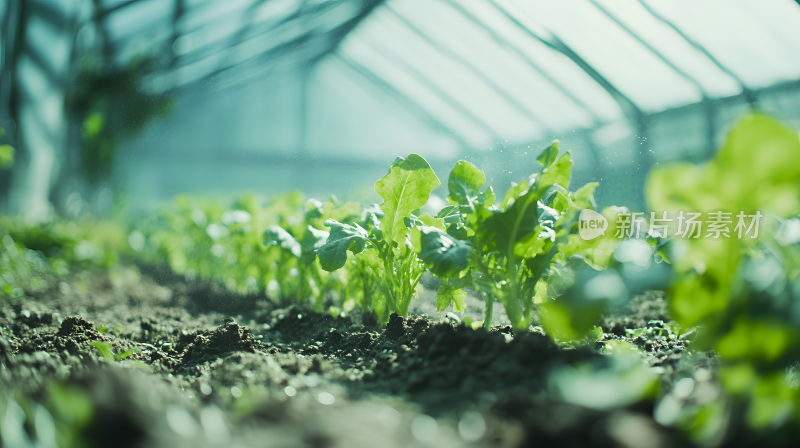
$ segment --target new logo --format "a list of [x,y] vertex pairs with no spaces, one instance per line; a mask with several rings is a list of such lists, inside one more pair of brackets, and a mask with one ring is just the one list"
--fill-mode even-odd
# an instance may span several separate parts
[[579,236],[585,240],[591,240],[605,234],[608,227],[608,223],[605,217],[601,214],[593,210],[587,209],[583,209],[579,217]]

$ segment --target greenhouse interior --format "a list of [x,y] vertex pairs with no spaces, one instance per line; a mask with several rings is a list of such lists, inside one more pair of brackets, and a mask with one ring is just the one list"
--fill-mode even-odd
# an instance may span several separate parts
[[0,13],[0,447],[492,447],[565,446],[630,448],[800,446],[800,0],[1,0]]

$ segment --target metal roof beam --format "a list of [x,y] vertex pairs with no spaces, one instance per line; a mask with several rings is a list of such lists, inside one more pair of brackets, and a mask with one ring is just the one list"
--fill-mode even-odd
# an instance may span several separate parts
[[262,52],[237,63],[216,69],[187,84],[192,84],[199,83],[231,70],[249,63],[253,63],[257,61],[260,63],[265,63],[283,56],[285,52],[290,51],[304,44],[309,38],[309,34],[304,34],[299,37],[270,48]]
[[637,105],[621,92],[610,82],[579,55],[552,33],[549,39],[543,38],[520,22],[507,11],[493,0],[489,1],[505,16],[529,35],[552,49],[561,53],[568,57],[605,90],[610,94],[620,107],[625,115],[638,126],[643,119],[645,115]]
[[599,10],[627,33],[667,65],[680,76],[694,85],[700,92],[704,99],[708,97],[707,91],[698,80],[678,67],[667,57],[648,43],[640,36],[623,23],[616,17],[603,7],[595,0],[587,0],[591,3]]
[[455,139],[461,147],[472,150],[477,150],[474,146],[462,138],[452,129],[443,123],[430,113],[417,102],[411,99],[379,76],[357,62],[343,56],[337,52],[331,55],[340,61],[352,70],[364,78],[369,82],[392,97],[411,113],[419,118],[432,129],[437,132],[446,134]]
[[342,41],[346,36],[349,33],[377,7],[385,0],[363,0],[362,10],[357,14],[332,30],[331,31],[335,36],[333,45],[322,54],[310,61],[310,64],[315,64],[327,55],[337,50]]
[[[265,50],[258,54],[251,56],[244,60],[234,64],[219,68],[201,77],[192,83],[201,82],[208,79],[235,68],[251,63],[266,63],[283,56],[288,52],[306,43],[313,38],[318,38],[331,35],[338,36],[342,35],[342,28],[347,26],[348,30],[352,28],[353,22],[360,14],[344,22],[335,28],[321,35],[314,35],[308,32],[297,37],[291,40]],[[327,39],[333,42],[329,47],[318,54],[307,59],[309,64],[312,64],[331,52],[341,39],[337,40],[333,39]]]
[[[327,10],[336,7],[338,3],[332,2],[325,2],[306,11],[298,10],[277,22],[267,20],[258,24],[260,29],[240,39],[237,45],[268,34],[278,32],[280,28],[294,26],[290,24],[296,20],[315,14],[322,14]],[[206,44],[185,55],[181,56],[180,60],[182,65],[186,65],[197,62],[222,52],[229,51],[233,48],[227,40],[221,39],[214,42]],[[183,33],[185,35],[199,31],[206,27],[211,26],[211,24],[205,24],[199,27]]]
[[[198,82],[205,80],[239,66],[258,61],[261,63],[268,62],[282,56],[285,51],[294,49],[304,44],[313,38],[321,36],[334,36],[327,39],[331,43],[328,48],[324,49],[318,54],[308,58],[307,57],[308,65],[313,65],[318,61],[336,49],[343,38],[349,32],[379,4],[384,0],[365,0],[365,5],[360,12],[332,29],[321,35],[312,35],[312,32],[308,32],[276,47],[267,49],[261,53],[250,57],[245,60],[235,64],[220,68],[202,77]],[[311,13],[306,12],[302,14],[296,14],[286,20],[290,21]],[[319,11],[319,7],[314,7],[311,11]]]
[[[232,48],[237,46],[244,42],[247,38],[248,33],[254,28],[253,12],[269,0],[257,0],[250,5],[245,13],[248,17],[247,25],[237,30],[229,40],[227,48]],[[224,62],[219,65],[219,69],[229,64],[230,58],[230,52]]]
[[444,91],[431,80],[415,68],[399,57],[390,50],[384,47],[376,50],[379,54],[384,56],[389,62],[410,75],[431,91],[455,110],[463,114],[489,134],[494,141],[501,141],[499,134],[480,118],[475,115],[467,108],[462,105],[451,95]]
[[418,35],[428,44],[437,51],[460,65],[478,77],[491,89],[508,103],[529,119],[540,125],[549,132],[553,131],[542,119],[510,95],[492,80],[482,71],[466,60],[451,50],[445,48],[441,45],[434,43],[431,38],[410,22],[393,8],[388,5],[385,7],[390,11],[408,28],[413,32]]
[[713,56],[713,54],[702,45],[690,37],[685,33],[676,25],[655,11],[643,0],[638,1],[651,15],[671,28],[688,43],[701,52],[713,63],[721,70],[733,78],[740,86],[749,102],[755,102],[755,93],[744,83],[742,79],[726,66]]
[[538,73],[569,99],[578,107],[584,109],[592,118],[597,123],[602,123],[606,120],[601,119],[583,100],[573,93],[561,82],[544,70],[531,58],[516,46],[512,44],[505,39],[488,26],[455,2],[449,1],[449,4],[466,18],[480,27],[500,45],[509,49],[526,62],[529,67]]

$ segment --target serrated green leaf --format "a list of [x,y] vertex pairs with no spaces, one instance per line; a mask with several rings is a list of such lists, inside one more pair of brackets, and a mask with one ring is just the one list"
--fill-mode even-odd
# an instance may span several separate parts
[[449,198],[454,202],[463,205],[470,205],[476,200],[480,192],[480,188],[485,184],[486,179],[484,173],[471,163],[460,159],[455,165],[448,178],[448,188],[450,193]]
[[542,191],[553,185],[559,185],[564,188],[567,188],[570,180],[572,166],[571,155],[568,153],[561,157],[554,163],[543,170],[538,182],[538,189]]
[[573,201],[578,208],[585,209],[589,208],[593,209],[597,208],[593,195],[595,190],[599,185],[598,181],[587,184],[580,188],[571,195]]
[[557,156],[559,152],[559,141],[555,140],[538,156],[536,160],[543,165],[544,169],[548,167],[555,161]]
[[334,208],[324,216],[328,219],[333,219],[339,222],[350,222],[359,220],[363,208],[360,203],[352,202],[348,202],[337,208]]
[[313,263],[317,251],[324,246],[330,233],[319,229],[317,229],[310,225],[308,225],[301,244],[302,250],[302,258],[305,263]]
[[463,223],[457,222],[458,223],[453,223],[447,226],[447,234],[456,239],[461,240],[466,240],[474,234],[471,230],[465,227]]
[[354,226],[339,223],[333,220],[326,220],[325,226],[330,227],[331,231],[325,243],[317,250],[320,266],[327,271],[333,271],[339,269],[346,263],[348,250],[355,254],[362,252],[366,248],[367,232],[357,224]]
[[522,180],[519,184],[513,183],[512,185],[506,192],[503,200],[500,206],[500,209],[504,209],[515,202],[518,197],[523,194],[529,189],[529,185],[527,180]]
[[[325,204],[313,198],[309,198],[306,203],[306,212],[305,216],[307,220],[312,219],[321,218],[325,212]],[[331,207],[332,207],[332,204],[328,203]]]
[[550,227],[548,228],[553,228],[556,222],[561,215],[558,211],[553,208],[545,206],[540,200],[537,204],[538,221],[540,225]]
[[[362,222],[364,223],[364,228],[368,230],[368,234],[375,237],[378,241],[383,239],[383,233],[380,227],[381,222],[380,222],[378,213],[370,212],[365,218]],[[383,212],[379,210],[380,216],[383,216]]]
[[363,251],[357,254],[356,253],[356,257],[362,261],[365,265],[374,271],[377,275],[381,275],[384,267],[384,265],[379,253],[376,249],[372,248],[368,248]]
[[496,197],[492,187],[488,186],[483,192],[479,194],[477,200],[482,204],[487,207],[493,206]]
[[408,229],[404,224],[404,218],[410,218],[412,211],[426,204],[431,192],[441,184],[426,160],[417,154],[410,154],[406,160],[399,156],[392,165],[389,174],[375,183],[375,192],[384,199],[381,208],[385,215],[381,222],[381,228],[386,238],[400,245],[404,245]]
[[263,242],[265,246],[276,246],[289,251],[297,257],[300,257],[302,253],[302,248],[299,242],[294,237],[281,227],[277,225],[271,225],[263,232]]
[[[429,265],[432,272],[439,277],[450,277],[467,268],[469,264],[469,245],[461,240],[455,239],[448,235],[444,232],[434,227],[423,226],[418,228],[419,236],[419,258]],[[412,244],[416,244],[417,232],[413,232],[412,237]]]
[[484,233],[490,240],[494,241],[498,249],[505,251],[511,249],[510,245],[515,244],[533,233],[537,224],[537,211],[536,200],[538,199],[536,191],[529,189],[502,213],[497,213],[487,218],[484,224]]
[[436,228],[444,231],[446,230],[445,225],[445,220],[442,218],[436,218],[432,217],[427,213],[423,213],[419,218],[423,225]]
[[569,193],[567,189],[558,184],[553,184],[543,188],[539,188],[540,194],[540,201],[545,205],[555,208],[558,208],[554,204],[559,197],[568,195]]
[[455,312],[462,312],[466,310],[466,301],[467,293],[462,289],[454,288],[444,283],[439,288],[437,292],[437,312],[441,312],[443,311],[452,304]]
[[[569,198],[568,196],[563,193],[559,192],[553,199],[550,205],[552,208],[560,212],[566,211],[570,206],[570,204],[575,204]],[[572,193],[566,193],[571,194]]]
[[448,205],[443,208],[437,213],[436,218],[440,218],[445,219],[454,216],[459,216],[460,214],[459,210],[459,206],[455,205]]
[[532,233],[515,244],[514,251],[516,256],[526,259],[535,257],[543,253],[546,245],[550,240],[546,238],[541,238],[536,232]]
[[325,243],[329,235],[329,232],[317,229],[310,225],[308,225],[301,245],[302,245],[303,252],[314,252],[321,248]]
[[412,213],[410,217],[403,218],[403,222],[405,226],[408,230],[410,230],[421,225],[422,225],[422,223],[416,215]]

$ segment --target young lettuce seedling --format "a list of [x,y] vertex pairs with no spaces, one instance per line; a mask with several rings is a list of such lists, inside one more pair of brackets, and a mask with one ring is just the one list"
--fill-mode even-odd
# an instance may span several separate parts
[[358,256],[366,251],[370,253],[356,258],[361,267],[369,267],[374,280],[380,279],[377,284],[384,294],[387,308],[403,316],[407,316],[410,303],[416,293],[415,289],[425,269],[425,263],[418,258],[409,240],[409,225],[413,226],[417,218],[412,212],[426,204],[430,194],[440,183],[427,161],[417,154],[410,154],[406,159],[399,157],[395,160],[386,176],[375,183],[375,190],[384,200],[380,207],[384,215],[379,222],[376,214],[370,214],[369,232],[359,224],[349,225],[330,220],[324,223],[332,229],[327,241],[318,251],[320,266],[327,271],[334,271],[344,266],[347,260],[347,250]]
[[446,207],[437,214],[447,226],[439,229],[422,226],[412,232],[412,242],[423,260],[430,266],[434,274],[445,279],[437,295],[437,309],[442,310],[452,302],[456,311],[463,311],[465,294],[460,288],[470,286],[483,295],[486,302],[484,326],[491,327],[494,298],[502,304],[516,331],[526,331],[529,324],[535,297],[543,295],[544,278],[557,270],[550,269],[559,245],[566,244],[580,210],[574,199],[590,194],[597,184],[591,184],[574,193],[570,193],[562,186],[569,183],[572,163],[569,152],[558,159],[558,142],[554,142],[536,160],[542,164],[541,170],[508,190],[499,208],[494,206],[494,193],[490,187],[481,192],[486,175],[469,162],[459,161],[451,172],[448,182],[451,206]]
[[279,248],[281,252],[281,257],[278,269],[279,273],[277,277],[281,292],[285,296],[291,287],[289,282],[293,276],[291,270],[296,268],[297,284],[295,291],[298,300],[302,302],[313,297],[316,312],[323,312],[323,301],[324,289],[320,286],[324,284],[322,276],[314,262],[316,252],[325,242],[328,236],[328,232],[318,230],[310,225],[306,226],[306,231],[301,241],[297,241],[291,234],[278,225],[270,225],[263,234],[263,241],[265,246],[271,246]]

